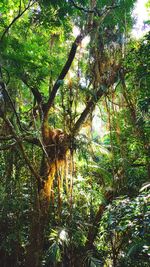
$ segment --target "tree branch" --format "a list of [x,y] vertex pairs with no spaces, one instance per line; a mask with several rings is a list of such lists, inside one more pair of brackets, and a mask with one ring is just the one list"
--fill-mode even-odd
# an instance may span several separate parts
[[119,7],[119,5],[114,5],[114,4],[110,6],[107,6],[101,11],[95,7],[92,9],[87,9],[82,6],[77,5],[74,0],[70,0],[70,1],[74,7],[81,11],[82,11],[89,14],[90,13],[98,16],[101,17],[104,15],[107,15],[108,12],[113,9]]
[[5,122],[9,128],[20,149],[22,155],[24,160],[25,160],[26,163],[33,176],[37,179],[38,182],[41,182],[41,178],[35,170],[28,157],[26,154],[26,153],[23,146],[22,142],[18,136],[17,135],[12,124],[11,123],[8,118],[3,117],[3,118]]
[[[47,119],[47,116],[50,109],[53,103],[58,90],[61,84],[61,82],[65,77],[68,72],[75,57],[77,49],[79,45],[85,36],[87,34],[88,34],[91,29],[87,29],[89,30],[84,30],[84,35],[83,33],[77,36],[77,37],[72,45],[68,58],[60,74],[53,87],[48,101],[44,107],[44,118]],[[101,17],[105,17],[111,9],[118,7],[116,6],[111,6],[105,7],[103,11],[101,12],[99,11],[95,8],[91,10],[88,9],[88,10],[82,7],[78,7],[73,0],[71,0],[72,4],[76,7],[77,7],[86,12],[92,13],[96,13],[97,15]]]
[[103,81],[102,85],[101,85],[99,90],[97,91],[96,95],[91,98],[83,112],[81,114],[79,118],[75,124],[72,131],[75,136],[79,131],[82,125],[85,121],[87,118],[89,114],[95,107],[100,98],[107,92],[103,90],[102,86],[104,86],[108,89],[115,81],[116,76],[120,68],[120,64],[119,64],[115,66],[114,65],[113,72],[111,75],[108,79]]
[[75,124],[75,125],[72,131],[75,136],[79,131],[82,125],[85,121],[87,118],[89,114],[94,108],[99,99],[101,98],[104,93],[104,92],[100,86],[100,89],[97,91],[96,96],[92,97],[90,101],[88,103],[86,107],[82,113],[81,114],[79,118]]
[[[20,130],[26,131],[27,130],[23,128],[21,124],[20,119],[16,110],[14,104],[8,91],[7,88],[6,84],[2,81],[0,81],[0,88],[1,88],[3,93],[6,94],[8,99],[10,103],[12,108],[17,120],[18,124],[20,128]],[[4,99],[4,102],[6,102],[6,99]]]
[[6,136],[2,135],[1,137],[0,135],[0,141],[8,141],[15,138],[13,137],[15,136],[9,135],[11,136]]
[[2,146],[0,146],[0,151],[11,149],[12,147],[16,145],[16,142]]
[[[41,144],[38,138],[34,137],[30,137],[21,135],[21,141],[23,141],[24,143],[24,141],[30,144],[35,145],[41,147]],[[10,136],[0,136],[0,142],[11,141],[9,140],[14,140],[14,136],[12,135]]]
[[41,147],[41,144],[38,138],[26,137],[24,137],[23,140],[24,141],[28,142],[27,143]]
[[75,57],[77,49],[82,40],[84,36],[81,34],[77,36],[77,37],[72,45],[68,58],[62,70],[53,87],[48,101],[45,107],[45,111],[44,114],[46,118],[47,116],[49,111],[52,105],[55,98],[57,92],[61,84],[61,80],[63,80],[68,72]]
[[21,77],[21,79],[26,86],[30,89],[34,97],[38,104],[40,104],[42,101],[42,96],[37,87],[31,86],[28,84],[27,76],[25,75]]
[[81,11],[85,12],[86,13],[95,13],[95,9],[87,9],[81,6],[78,6],[75,2],[74,0],[70,0],[70,1],[74,7]]
[[1,42],[2,42],[5,36],[15,22],[27,11],[30,7],[34,5],[36,1],[33,1],[33,2],[29,0],[29,1],[28,5],[24,8],[25,9],[21,11],[21,2],[20,0],[18,15],[15,17],[14,18],[11,22],[5,29],[1,36],[0,41]]

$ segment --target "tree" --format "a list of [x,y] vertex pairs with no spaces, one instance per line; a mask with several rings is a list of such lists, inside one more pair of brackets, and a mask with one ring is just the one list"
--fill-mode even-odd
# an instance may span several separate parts
[[[66,182],[66,193],[70,202],[70,208],[73,204],[72,195],[74,167],[73,161],[74,153],[77,148],[80,131],[85,122],[89,122],[96,105],[102,97],[108,95],[120,78],[119,74],[122,69],[122,59],[124,54],[125,32],[131,27],[131,20],[130,13],[133,7],[134,1],[102,1],[61,1],[32,1],[16,1],[4,2],[2,6],[1,31],[0,45],[1,49],[1,99],[4,107],[0,109],[2,129],[1,138],[5,145],[0,149],[14,149],[15,153],[19,153],[28,169],[27,176],[31,175],[32,186],[34,190],[31,209],[31,220],[28,225],[30,228],[29,241],[26,247],[26,257],[25,266],[41,266],[43,250],[45,243],[46,229],[50,220],[53,220],[52,212],[55,205],[54,194],[58,197],[58,215],[57,220],[61,222],[62,210],[62,196],[63,178],[67,176],[64,172],[68,171],[70,180]],[[102,202],[99,209],[94,227],[98,229],[99,223],[105,206]],[[81,33],[74,39],[71,33],[73,26],[78,26]],[[86,50],[82,51],[82,42],[87,35],[90,39]],[[104,189],[105,201],[110,201],[113,197]],[[93,245],[97,230],[93,237],[88,236],[88,241]],[[75,266],[79,262],[73,262],[71,266]],[[75,77],[70,78],[73,72]],[[11,162],[13,166],[17,164]]]

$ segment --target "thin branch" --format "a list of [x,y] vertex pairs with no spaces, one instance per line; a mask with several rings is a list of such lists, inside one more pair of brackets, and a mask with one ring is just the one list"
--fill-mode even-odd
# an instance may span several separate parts
[[112,103],[112,104],[117,106],[120,107],[120,105],[119,104],[115,102],[110,99],[108,93],[106,96],[109,102]]
[[[42,139],[40,135],[38,138],[38,141],[40,145],[41,146],[44,153],[49,163],[49,157],[44,144]],[[36,119],[34,115],[33,114],[34,123],[36,131],[38,132],[38,128],[36,124]]]
[[25,151],[21,140],[16,133],[14,128],[11,122],[7,118],[3,117],[4,120],[7,125],[12,133],[12,134],[18,145],[24,160],[25,160],[26,163],[29,169],[33,175],[37,180],[39,182],[41,182],[41,178],[36,171],[30,161]]
[[[20,138],[23,143],[24,141],[30,143],[28,144],[36,145],[40,147],[41,147],[41,144],[38,138],[34,137],[29,137],[22,135],[21,134]],[[7,141],[15,139],[14,138],[14,136],[12,135],[8,136],[0,136],[0,142],[4,142]]]
[[[0,81],[0,85],[2,89],[4,92],[4,94],[5,92],[10,103],[14,113],[15,113],[16,118],[19,126],[21,130],[25,131],[24,130],[26,129],[23,129],[21,124],[20,119],[16,110],[14,104],[8,91],[7,88],[6,84],[4,82]],[[5,98],[4,101],[6,101]]]
[[83,7],[76,4],[74,0],[70,0],[70,1],[74,7],[81,11],[85,12],[86,13],[95,13],[95,9],[87,9]]
[[19,6],[19,10],[18,14],[21,13],[22,0],[20,0]]
[[136,168],[141,167],[146,167],[146,164],[142,163],[136,163],[138,164],[134,163],[129,166]]
[[0,151],[2,151],[10,149],[17,144],[16,143],[15,141],[14,143],[8,144],[4,146],[0,146]]
[[9,135],[11,136],[0,136],[0,141],[7,141],[15,138],[13,137],[15,136]]
[[18,15],[16,17],[15,16],[11,22],[5,29],[1,36],[0,41],[1,42],[2,42],[5,36],[13,25],[26,11],[37,2],[35,1],[31,2],[30,0],[28,4],[24,9],[24,10],[21,11],[21,0],[20,2],[19,8],[18,13]]
[[39,139],[34,137],[35,138],[29,137],[25,137],[24,136],[23,141],[30,143],[28,144],[36,145],[40,147],[41,147],[41,143],[40,143]]
[[40,104],[42,101],[42,96],[37,87],[33,86],[30,86],[27,79],[28,79],[26,75],[25,74],[22,78],[21,76],[21,79],[26,86],[30,89],[34,97],[38,104]]
[[5,81],[5,84],[8,85],[10,81],[10,75],[7,69],[4,67],[0,65],[0,75],[2,80],[4,75],[3,74],[3,69],[5,72],[7,77],[7,81]]
[[86,13],[90,14],[90,13],[95,15],[101,17],[104,15],[107,15],[110,10],[111,12],[111,10],[116,8],[120,6],[118,5],[107,6],[101,11],[96,7],[95,7],[92,9],[87,9],[82,6],[77,5],[74,0],[70,0],[70,1],[74,7],[81,11],[85,12]]
[[[28,143],[34,144],[38,146],[41,146],[40,141],[39,142],[38,138],[34,137],[32,137],[22,134],[24,135],[20,135],[20,140],[23,141],[30,142]],[[0,138],[0,142],[5,141],[13,140],[14,139],[14,135],[10,135],[4,136],[6,135],[1,135]]]

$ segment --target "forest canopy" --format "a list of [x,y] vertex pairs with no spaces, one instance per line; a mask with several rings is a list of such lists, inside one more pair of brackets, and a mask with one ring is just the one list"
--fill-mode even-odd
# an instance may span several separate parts
[[[133,16],[136,0],[3,0],[0,4],[0,266],[5,267],[112,267],[148,267],[150,255],[150,124],[149,116],[150,108],[150,41],[149,20],[143,21],[148,32],[140,38],[135,39],[131,31],[136,21]],[[146,8],[149,13],[150,1],[147,1]]]

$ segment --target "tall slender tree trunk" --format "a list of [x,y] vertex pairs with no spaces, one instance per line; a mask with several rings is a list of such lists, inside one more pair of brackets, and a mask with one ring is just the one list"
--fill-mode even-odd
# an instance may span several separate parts
[[[53,175],[54,175],[52,166],[49,167],[51,167],[51,171],[48,170],[48,165],[46,168],[46,166],[43,160],[41,162],[41,169],[48,176],[44,177],[43,184],[37,184],[37,193],[35,197],[35,200],[32,214],[29,237],[29,244],[27,248],[27,253],[26,258],[25,267],[40,267],[42,262],[43,246],[44,246],[45,232],[48,222],[49,207],[50,201],[50,196],[51,190],[50,183],[53,179]],[[41,172],[40,174],[42,174],[42,171]]]
[[29,239],[29,244],[27,248],[27,254],[26,258],[25,267],[40,267],[42,262],[42,258],[44,242],[45,231],[48,221],[49,200],[49,196],[47,196],[46,197],[44,188],[42,188],[37,194],[35,201],[34,208],[33,212],[31,216],[32,216],[30,228]]

